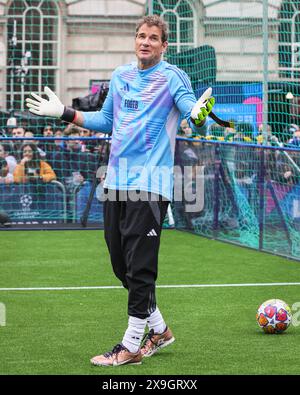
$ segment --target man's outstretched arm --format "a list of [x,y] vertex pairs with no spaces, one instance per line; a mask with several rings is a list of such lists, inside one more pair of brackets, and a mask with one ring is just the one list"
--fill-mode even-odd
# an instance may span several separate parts
[[35,93],[31,93],[31,98],[26,98],[26,105],[29,109],[30,112],[36,115],[41,116],[53,117],[58,118],[66,122],[72,123],[96,131],[100,131],[108,133],[112,133],[113,121],[113,100],[109,90],[109,92],[100,111],[90,112],[82,112],[74,110],[72,107],[68,107],[63,105],[60,100],[50,88],[45,87],[43,92],[48,96],[48,100],[43,98]]
[[30,112],[36,115],[41,116],[46,116],[58,118],[62,120],[67,122],[74,123],[79,126],[83,126],[84,119],[82,113],[73,109],[74,108],[64,106],[60,100],[50,88],[46,87],[44,89],[45,94],[48,96],[48,100],[43,98],[35,93],[31,93],[32,98],[26,98],[26,104]]

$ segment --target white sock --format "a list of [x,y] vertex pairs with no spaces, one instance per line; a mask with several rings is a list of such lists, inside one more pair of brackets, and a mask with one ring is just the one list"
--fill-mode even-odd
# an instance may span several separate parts
[[156,307],[156,309],[147,319],[147,323],[150,330],[153,329],[155,334],[162,334],[166,329],[166,324],[158,307]]
[[139,349],[141,344],[141,341],[144,335],[146,324],[147,326],[147,319],[142,319],[130,316],[129,315],[128,326],[123,338],[122,343],[130,352],[134,353],[138,352]]

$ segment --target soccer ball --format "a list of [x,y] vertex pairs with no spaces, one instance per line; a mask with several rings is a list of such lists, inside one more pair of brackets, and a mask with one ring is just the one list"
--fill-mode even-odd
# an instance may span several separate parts
[[265,333],[281,333],[287,329],[291,322],[292,316],[290,307],[283,301],[279,299],[270,299],[261,304],[257,311],[256,318],[258,325],[262,328]]

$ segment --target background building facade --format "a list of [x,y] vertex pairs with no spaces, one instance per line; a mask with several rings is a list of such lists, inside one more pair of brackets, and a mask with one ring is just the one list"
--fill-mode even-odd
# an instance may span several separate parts
[[[45,83],[53,88],[66,104],[71,104],[73,98],[86,95],[89,91],[91,80],[109,80],[115,66],[134,60],[134,34],[136,21],[150,9],[160,14],[169,22],[171,29],[169,52],[173,54],[204,45],[213,46],[216,54],[216,80],[221,81],[261,81],[263,77],[263,54],[264,50],[263,31],[263,2],[246,0],[233,1],[207,0],[112,0],[0,0],[0,111],[12,109],[24,110],[23,104],[24,98],[31,91],[41,92]],[[276,0],[268,0],[268,35],[268,77],[270,81],[293,80],[298,77],[300,38],[300,7],[298,1]]]

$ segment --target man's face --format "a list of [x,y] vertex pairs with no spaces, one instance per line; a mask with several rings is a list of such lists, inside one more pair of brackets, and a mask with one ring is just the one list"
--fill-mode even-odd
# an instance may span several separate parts
[[69,150],[79,150],[81,147],[80,140],[76,140],[75,139],[80,137],[79,134],[80,133],[75,133],[68,136],[69,137],[75,140],[68,140],[67,139],[66,143]]
[[24,137],[24,133],[25,133],[24,129],[21,127],[19,128],[14,128],[12,131],[12,137]]
[[46,126],[43,131],[43,136],[46,137],[52,137],[53,135],[53,130],[51,126]]
[[[29,138],[33,138],[34,136],[34,134],[32,132],[28,131],[26,133],[25,131],[24,137]],[[36,144],[36,141],[34,140],[26,140],[26,143],[29,143]]]
[[85,129],[81,129],[80,132],[80,136],[83,137],[90,137],[91,135],[91,134],[90,130]]
[[161,29],[156,26],[148,26],[147,24],[143,24],[140,28],[136,35],[135,45],[135,49],[136,55],[138,60],[139,68],[146,69],[151,67],[158,63],[161,59],[162,54],[164,53],[168,45],[167,41],[163,43],[161,38],[162,34]]
[[[55,133],[55,137],[63,137],[63,132],[61,130],[57,130]],[[60,140],[55,140],[54,143],[59,146],[61,145],[62,141]]]

